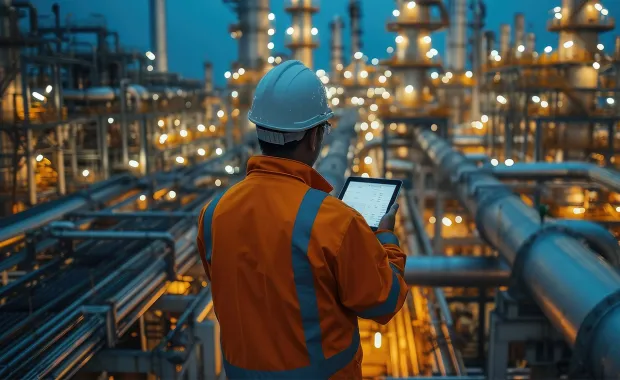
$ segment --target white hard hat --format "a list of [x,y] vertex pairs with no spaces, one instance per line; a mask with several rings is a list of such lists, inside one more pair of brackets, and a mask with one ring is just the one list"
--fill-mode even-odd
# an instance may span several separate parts
[[259,139],[281,145],[287,142],[300,140],[304,135],[306,131],[331,119],[334,115],[328,104],[325,87],[313,71],[306,67],[300,61],[292,60],[278,65],[266,74],[257,85],[253,102],[249,115],[249,120],[264,130],[257,129]]

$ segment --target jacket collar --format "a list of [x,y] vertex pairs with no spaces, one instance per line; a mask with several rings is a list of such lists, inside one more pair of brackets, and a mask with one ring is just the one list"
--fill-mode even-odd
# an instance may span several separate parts
[[296,179],[315,189],[328,193],[332,191],[333,187],[315,170],[311,167],[298,161],[287,159],[268,156],[254,156],[249,159],[247,167],[247,175],[250,176],[255,173],[262,173],[288,176]]

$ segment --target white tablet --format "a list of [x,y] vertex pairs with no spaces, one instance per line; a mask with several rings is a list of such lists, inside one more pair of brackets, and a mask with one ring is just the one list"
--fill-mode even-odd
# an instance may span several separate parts
[[359,212],[365,219],[368,224],[373,230],[377,229],[381,219],[395,202],[403,182],[399,180],[353,177],[349,177],[346,182],[339,196],[342,201]]

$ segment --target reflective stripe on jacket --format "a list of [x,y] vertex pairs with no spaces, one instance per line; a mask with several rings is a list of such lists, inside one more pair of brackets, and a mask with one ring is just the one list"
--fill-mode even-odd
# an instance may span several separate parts
[[226,373],[229,378],[361,378],[361,352],[356,317],[368,318],[386,324],[402,306],[408,290],[402,276],[406,260],[395,235],[388,231],[372,232],[361,215],[334,197],[328,196],[331,186],[312,168],[296,161],[260,156],[249,159],[247,178],[213,199],[205,208],[199,219],[199,226],[203,232],[197,240],[202,261],[211,283],[215,311],[219,321]]

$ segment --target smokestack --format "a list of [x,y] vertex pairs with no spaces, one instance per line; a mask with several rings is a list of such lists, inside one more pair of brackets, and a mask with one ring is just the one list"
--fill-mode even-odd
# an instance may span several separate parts
[[205,91],[210,94],[213,90],[213,67],[211,63],[209,62],[205,62],[204,64],[205,76]]
[[331,31],[332,35],[331,46],[331,70],[334,79],[339,78],[336,74],[342,67],[344,62],[343,59],[343,39],[342,33],[344,24],[340,16],[335,16],[333,21],[330,24]]
[[363,46],[362,40],[361,17],[362,17],[360,1],[358,0],[350,0],[349,10],[351,30],[351,52],[350,56],[353,57],[356,52],[362,52]]
[[515,16],[515,37],[514,46],[516,51],[520,54],[519,47],[525,45],[525,19],[523,13],[516,13]]
[[166,0],[150,0],[150,8],[151,43],[155,57],[155,67],[158,72],[168,72],[167,41],[166,16]]
[[467,0],[452,0],[451,19],[453,22],[450,28],[449,50],[450,50],[449,56],[450,58],[449,67],[458,72],[463,71],[465,67],[466,47],[466,40],[467,28],[466,24],[467,10]]
[[525,52],[528,54],[532,54],[535,52],[536,46],[536,35],[533,33],[528,33],[526,42],[525,47]]
[[508,57],[510,49],[511,28],[509,24],[502,24],[500,28],[500,55],[505,59]]
[[252,70],[261,69],[270,55],[270,51],[268,47],[270,37],[267,32],[271,27],[268,17],[270,7],[269,0],[245,0],[238,3],[237,11],[241,35],[239,39],[239,46],[238,60],[242,68]]

